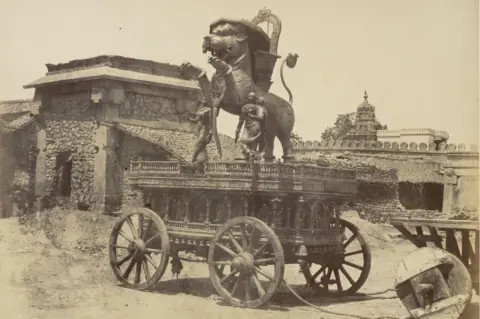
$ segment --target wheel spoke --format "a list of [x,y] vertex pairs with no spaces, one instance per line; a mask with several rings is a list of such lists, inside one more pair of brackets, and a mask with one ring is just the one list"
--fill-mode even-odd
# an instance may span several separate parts
[[145,252],[148,253],[162,253],[162,250],[150,248],[145,248]]
[[137,239],[137,232],[136,232],[132,221],[130,217],[131,216],[127,216],[126,221],[131,231],[134,238],[135,239]]
[[227,230],[226,232],[232,243],[235,247],[238,253],[244,252],[242,247],[234,237],[230,230]]
[[321,272],[322,273],[325,268],[324,266],[320,266],[322,267],[313,275],[312,276],[312,280],[315,281],[315,280],[318,276]]
[[245,282],[245,299],[247,302],[251,301],[250,290],[251,286],[250,285],[250,277],[246,277]]
[[343,261],[343,263],[353,268],[360,269],[358,270],[363,270],[363,267],[360,266],[347,261]]
[[149,255],[145,255],[145,257],[147,260],[155,269],[155,271],[158,267],[155,262]]
[[129,276],[132,270],[136,263],[137,262],[133,259],[132,259],[128,267],[123,275],[124,279],[128,279]]
[[145,241],[147,235],[150,231],[153,223],[153,220],[151,219],[149,219],[147,223],[147,225],[143,234],[142,239],[143,240]]
[[129,242],[133,242],[133,240],[125,235],[125,233],[121,230],[119,230],[119,235],[120,235],[124,238]]
[[119,267],[125,263],[127,261],[132,258],[133,255],[130,252],[129,254],[116,263],[117,267]]
[[326,275],[322,278],[322,282],[323,288],[325,288],[328,292],[329,290],[330,280],[332,272],[332,270],[331,268],[327,268],[328,270]]
[[363,250],[358,250],[356,251],[355,251],[347,253],[344,254],[344,257],[346,257],[358,254],[363,253]]
[[353,286],[355,282],[342,265],[341,267],[340,265],[340,270],[347,279],[352,286]]
[[145,278],[148,282],[151,278],[150,271],[149,272],[148,264],[146,259],[145,258],[142,262],[142,263],[144,270],[145,276]]
[[339,271],[338,269],[335,269],[334,272],[336,280],[337,286],[337,287],[340,292],[343,291],[342,284],[341,285],[341,280],[340,276]]
[[353,234],[343,245],[344,250],[357,236],[357,234]]
[[260,274],[266,278],[271,281],[274,281],[274,278],[264,271],[258,267],[254,267],[255,271]]
[[255,251],[252,255],[254,258],[262,252],[268,245],[268,240],[266,243],[262,245],[259,249]]
[[333,269],[329,268],[328,267],[328,271],[326,276],[327,284],[328,286],[329,282],[328,281],[330,280],[332,272],[333,272]]
[[251,252],[252,252],[254,248],[253,246],[256,241],[257,237],[255,236],[257,232],[255,231],[257,230],[255,226],[253,226],[253,229],[251,234],[249,243],[248,247],[248,251]]
[[220,282],[222,284],[227,280],[233,276],[237,273],[239,273],[235,270],[233,271],[229,274],[221,279]]
[[143,226],[144,216],[141,214],[139,214],[138,219],[139,226],[138,231],[138,238],[143,238]]
[[136,266],[136,270],[134,282],[135,284],[139,284],[141,279],[141,270],[142,268],[141,261],[137,261]]
[[217,243],[216,246],[217,246],[223,250],[227,253],[232,257],[236,257],[237,254],[232,251],[232,250],[225,246],[219,243]]
[[158,234],[156,234],[150,238],[146,241],[145,242],[145,246],[146,246],[154,239],[160,236],[160,234],[156,233]]
[[254,265],[258,266],[259,265],[267,265],[273,263],[277,262],[276,261],[276,258],[266,258],[264,259],[260,259],[254,260]]
[[242,246],[243,250],[246,250],[249,245],[248,245],[246,233],[245,224],[240,224],[240,228],[241,238]]
[[259,291],[260,297],[263,297],[265,294],[266,293],[261,283],[256,274],[257,273],[253,273],[253,274],[252,278],[257,289]]
[[239,276],[238,276],[233,288],[230,294],[231,294],[232,298],[233,297],[239,284],[243,277],[240,273]]

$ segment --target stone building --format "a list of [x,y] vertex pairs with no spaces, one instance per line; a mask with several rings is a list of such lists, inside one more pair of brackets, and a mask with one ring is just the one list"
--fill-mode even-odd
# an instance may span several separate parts
[[31,155],[33,155],[31,146],[35,144],[36,128],[33,115],[38,112],[39,103],[27,100],[14,100],[12,101],[0,101],[0,217],[8,217],[16,215],[22,207],[18,207],[29,191],[31,192],[33,188],[33,170],[35,162]]
[[377,136],[377,140],[381,142],[400,143],[404,142],[409,143],[414,142],[418,144],[423,143],[428,145],[432,143],[436,143],[437,145],[443,142],[447,143],[449,138],[449,134],[445,131],[437,130],[426,128],[415,128],[411,129],[389,130],[379,130],[376,132]]
[[[307,141],[299,143],[294,147],[294,155],[298,158],[316,158],[320,156],[342,157],[381,169],[393,169],[397,171],[398,179],[398,195],[389,199],[401,202],[404,208],[412,210],[419,209],[448,213],[464,210],[468,212],[478,211],[479,191],[479,155],[477,147],[473,145],[468,148],[463,144],[458,145],[432,142],[429,146],[425,143],[406,143],[371,141],[331,141]],[[391,208],[392,204],[386,206]]]
[[[128,170],[131,162],[137,159],[148,160],[170,160],[188,164],[196,139],[196,125],[189,120],[197,111],[201,92],[196,83],[182,77],[178,66],[117,56],[100,56],[92,58],[72,61],[58,65],[46,64],[48,71],[45,76],[25,86],[35,90],[33,101],[27,102],[38,105],[38,111],[27,113],[33,131],[18,133],[28,141],[33,150],[29,170],[35,202],[41,208],[57,204],[61,201],[81,209],[108,212],[116,211],[126,204],[144,203],[140,193],[128,185]],[[238,149],[231,138],[221,135],[224,157],[227,160],[237,155]],[[214,146],[210,144],[210,155],[215,155]],[[2,161],[2,175],[7,170]],[[7,138],[5,133],[1,139]]]

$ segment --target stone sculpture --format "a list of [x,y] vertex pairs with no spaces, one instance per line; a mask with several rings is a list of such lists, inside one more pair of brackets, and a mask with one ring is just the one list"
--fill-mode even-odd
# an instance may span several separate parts
[[[239,118],[239,122],[237,126],[235,142],[239,141],[241,143],[244,157],[243,160],[253,160],[259,157],[258,154],[264,151],[265,143],[265,125],[267,117],[267,113],[263,105],[263,100],[261,97],[257,97],[255,93],[251,92],[249,95],[248,103],[243,106]],[[239,140],[238,138],[243,125],[243,133]]]
[[[276,53],[280,31],[280,20],[267,10],[261,10],[253,22],[242,20],[221,19],[210,25],[210,34],[204,37],[203,47],[203,53],[211,53],[208,61],[216,70],[210,82],[204,70],[189,63],[182,64],[181,69],[184,75],[199,82],[208,103],[214,110],[212,114],[212,131],[220,156],[221,151],[216,130],[216,119],[219,108],[235,115],[240,115],[242,108],[248,101],[249,93],[254,92],[264,99],[264,106],[269,115],[266,122],[267,130],[265,136],[265,161],[273,161],[274,140],[276,136],[280,140],[283,150],[283,156],[286,161],[293,160],[291,135],[295,120],[294,111],[291,104],[278,96],[267,92],[271,83],[269,79],[273,70],[275,62],[279,57]],[[267,19],[271,19],[278,28],[274,32],[275,38],[270,39],[255,23],[263,22]],[[281,69],[282,82],[287,91],[292,103],[293,97],[283,78],[283,68],[286,63],[289,68],[295,67],[298,55],[290,53],[283,62]]]

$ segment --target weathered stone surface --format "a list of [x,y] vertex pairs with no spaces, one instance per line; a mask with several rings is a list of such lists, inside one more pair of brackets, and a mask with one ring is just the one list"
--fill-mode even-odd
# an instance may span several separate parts
[[68,151],[72,152],[72,188],[71,201],[79,203],[91,204],[92,189],[94,174],[93,175],[94,156],[86,146],[93,145],[94,137],[97,127],[96,118],[98,110],[92,105],[89,93],[80,93],[76,94],[54,97],[49,111],[45,113],[45,119],[47,138],[47,152],[46,169],[47,181],[51,184],[54,178],[56,162],[56,158],[59,153]]

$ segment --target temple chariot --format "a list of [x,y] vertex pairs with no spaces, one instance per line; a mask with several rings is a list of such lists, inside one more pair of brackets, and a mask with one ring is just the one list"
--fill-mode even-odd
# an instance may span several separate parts
[[[370,251],[357,227],[341,218],[341,207],[354,199],[357,187],[355,171],[303,164],[295,161],[289,152],[290,136],[284,136],[293,129],[292,96],[283,79],[283,65],[294,67],[298,55],[289,54],[282,64],[282,80],[290,96],[289,103],[269,93],[272,73],[277,59],[278,38],[281,30],[281,21],[268,10],[261,10],[253,20],[220,19],[211,24],[209,37],[205,37],[204,52],[211,51],[212,56],[209,61],[217,70],[210,83],[202,70],[188,64],[184,66],[186,75],[197,81],[204,93],[205,98],[196,118],[199,129],[197,146],[192,152],[192,165],[187,165],[177,162],[131,162],[129,178],[151,196],[150,207],[141,207],[127,212],[119,218],[112,231],[109,246],[111,267],[117,279],[127,287],[142,290],[150,289],[161,279],[170,263],[174,274],[178,274],[182,268],[182,260],[205,261],[208,265],[210,279],[218,294],[229,304],[242,307],[259,307],[268,301],[282,283],[286,265],[298,264],[305,278],[305,290],[329,296],[343,296],[352,294],[360,289],[368,277],[371,260]],[[243,157],[233,161],[209,160],[206,151],[206,145],[215,141],[220,155],[221,148],[216,137],[216,120],[219,109],[239,115],[238,142],[244,148]],[[271,158],[269,135],[281,139],[284,153],[284,162],[275,162]],[[270,20],[273,25],[272,35],[268,36],[257,24]],[[233,92],[231,81],[243,77]]]

